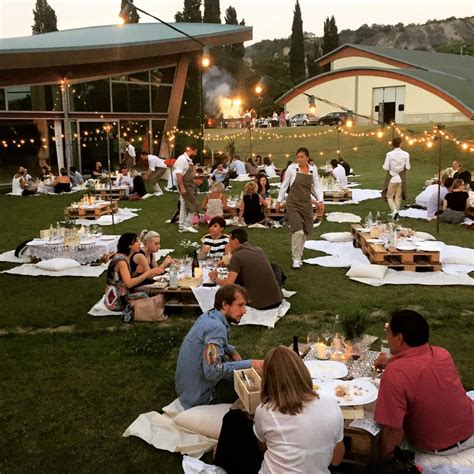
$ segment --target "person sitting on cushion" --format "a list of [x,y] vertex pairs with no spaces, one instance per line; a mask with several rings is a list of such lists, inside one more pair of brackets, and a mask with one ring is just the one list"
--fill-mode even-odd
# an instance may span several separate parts
[[243,219],[248,226],[256,223],[263,223],[265,220],[265,216],[261,207],[267,207],[268,205],[266,201],[258,193],[258,185],[252,181],[246,184],[244,188],[244,194],[243,198],[240,202],[239,223],[242,223]]
[[274,270],[267,256],[261,248],[251,245],[248,241],[248,236],[246,231],[241,228],[236,228],[231,232],[228,247],[232,255],[228,266],[229,270],[229,274],[227,278],[223,279],[219,279],[216,271],[209,272],[209,276],[210,280],[215,282],[219,285],[223,286],[235,283],[242,285],[248,292],[250,297],[249,306],[262,310],[271,309],[279,307],[282,301],[283,297],[280,285],[276,278]]
[[94,167],[94,168],[91,173],[91,177],[94,179],[97,179],[101,177],[103,172],[103,166],[101,162],[100,161],[96,161]]
[[57,194],[65,192],[70,192],[71,190],[71,180],[65,168],[61,168],[60,171],[60,175],[55,178],[53,182],[53,184],[54,192]]
[[466,192],[464,182],[460,179],[455,179],[452,185],[451,191],[446,194],[443,201],[443,211],[440,217],[440,222],[455,224],[460,224],[463,222],[466,215],[465,213],[469,205],[469,193]]
[[27,171],[24,167],[19,167],[18,172],[14,176],[12,180],[12,190],[11,195],[27,196],[32,195],[36,193],[36,187],[34,187],[25,178]]
[[229,343],[230,323],[238,324],[246,311],[245,305],[248,299],[247,290],[237,285],[229,285],[218,290],[215,296],[214,309],[202,314],[196,321],[184,339],[179,351],[175,375],[175,387],[181,405],[186,409],[200,405],[234,402],[237,397],[232,384],[234,370],[248,369],[253,366],[258,372],[262,370],[263,360],[243,360],[236,348]]
[[375,363],[376,368],[385,370],[382,377],[375,410],[374,419],[382,428],[379,446],[379,454],[382,461],[390,459],[393,455],[395,447],[400,445],[405,437],[413,448],[439,455],[453,454],[474,447],[474,401],[467,396],[452,358],[446,349],[429,345],[429,325],[423,316],[413,310],[402,310],[393,312],[386,329],[388,342],[392,358],[388,359],[385,354],[380,354]]
[[214,216],[209,223],[209,233],[204,236],[201,240],[202,244],[202,254],[210,257],[219,259],[224,256],[229,240],[229,236],[224,233],[226,223],[224,218],[220,216]]
[[72,166],[69,168],[71,181],[73,186],[79,186],[83,184],[84,184],[84,179],[83,177],[75,167]]

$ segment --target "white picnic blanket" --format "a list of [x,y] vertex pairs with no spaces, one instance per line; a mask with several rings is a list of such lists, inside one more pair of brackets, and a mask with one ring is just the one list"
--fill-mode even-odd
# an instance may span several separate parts
[[[96,225],[103,226],[107,226],[112,225],[112,215],[105,215],[96,220],[90,219],[75,219],[74,224],[87,226]],[[141,209],[120,208],[114,215],[114,224],[119,224],[125,221],[133,218],[138,216],[137,212]]]
[[73,277],[99,277],[107,268],[107,264],[97,265],[99,266],[82,265],[79,267],[70,268],[65,270],[54,271],[44,270],[39,268],[34,264],[25,264],[0,272],[2,273],[26,276],[39,276],[62,277],[66,276]]
[[13,263],[27,263],[31,260],[27,257],[16,257],[14,254],[15,250],[11,250],[0,254],[0,262]]
[[230,181],[240,182],[244,182],[253,180],[253,177],[252,177],[247,174],[244,174],[237,177],[238,178],[230,179]]
[[[261,325],[270,328],[274,328],[275,324],[286,314],[291,306],[289,302],[284,299],[279,307],[268,310],[260,310],[247,306],[246,307],[246,313],[242,318],[239,325]],[[214,308],[215,295],[220,287],[207,287],[201,286],[196,288],[192,288],[193,293],[200,306],[202,311],[206,312]],[[297,292],[282,290],[284,298],[288,298],[292,296]]]
[[345,223],[360,223],[361,221],[361,217],[351,213],[333,212],[326,214],[326,220],[330,222]]
[[399,211],[400,218],[401,217],[418,219],[425,220],[429,221],[436,218],[429,218],[427,214],[427,210],[425,209],[420,209],[411,208],[407,209],[404,209]]
[[469,277],[467,274],[461,274],[453,275],[442,272],[423,272],[399,271],[388,268],[383,279],[373,278],[368,278],[350,277],[351,280],[377,287],[388,284],[393,285],[416,285],[439,286],[450,286],[454,285],[469,286],[474,286],[474,278]]
[[226,471],[219,467],[214,465],[209,465],[198,459],[193,458],[185,455],[183,457],[182,466],[184,474],[226,474]]
[[[339,205],[358,204],[363,201],[373,199],[381,198],[381,190],[363,189],[358,189],[354,188],[352,191],[352,199],[348,201],[339,202],[325,201],[325,204],[330,205]],[[353,183],[347,187],[353,187],[354,185],[358,185],[358,183]]]

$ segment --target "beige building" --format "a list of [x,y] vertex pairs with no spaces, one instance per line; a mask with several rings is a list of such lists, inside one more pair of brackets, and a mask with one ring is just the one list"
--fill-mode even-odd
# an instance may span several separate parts
[[[330,71],[311,78],[292,89],[277,100],[291,116],[308,110],[308,95],[313,95],[342,106],[354,112],[382,122],[410,123],[447,122],[471,120],[474,115],[474,57],[468,56],[407,50],[385,49],[371,46],[346,44],[319,59],[320,66],[330,65]],[[316,115],[321,117],[331,112],[342,111],[341,109],[316,100]],[[358,123],[368,123],[367,119],[356,117]]]

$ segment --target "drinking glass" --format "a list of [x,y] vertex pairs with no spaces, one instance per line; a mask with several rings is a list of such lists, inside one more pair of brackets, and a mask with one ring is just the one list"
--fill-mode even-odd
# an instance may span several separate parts
[[384,339],[382,339],[381,342],[381,353],[385,354],[388,357],[386,358],[391,358],[391,354],[389,345],[388,344],[388,340]]
[[320,333],[326,345],[329,346],[332,338],[332,329],[331,324],[327,323],[323,323],[321,327]]

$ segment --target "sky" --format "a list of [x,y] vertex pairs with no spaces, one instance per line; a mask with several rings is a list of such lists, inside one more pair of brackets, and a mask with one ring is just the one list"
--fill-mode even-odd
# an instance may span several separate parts
[[[442,19],[450,17],[474,16],[474,2],[470,0],[402,0],[393,1],[387,0],[332,0],[328,1],[300,0],[304,30],[322,36],[324,18],[334,15],[339,29],[355,29],[365,23],[370,24],[423,23],[430,19]],[[290,36],[295,0],[220,0],[222,19],[225,10],[230,4],[236,8],[239,20],[245,19],[246,24],[253,27],[253,41],[248,44],[265,39],[283,38]],[[115,24],[120,8],[120,0],[47,0],[55,11],[58,19],[58,29],[63,30],[91,26]],[[0,38],[31,35],[31,27],[33,23],[33,9],[37,0],[0,0]],[[174,21],[174,14],[183,7],[183,0],[133,0],[137,6],[167,21]],[[141,23],[155,20],[142,18]]]

